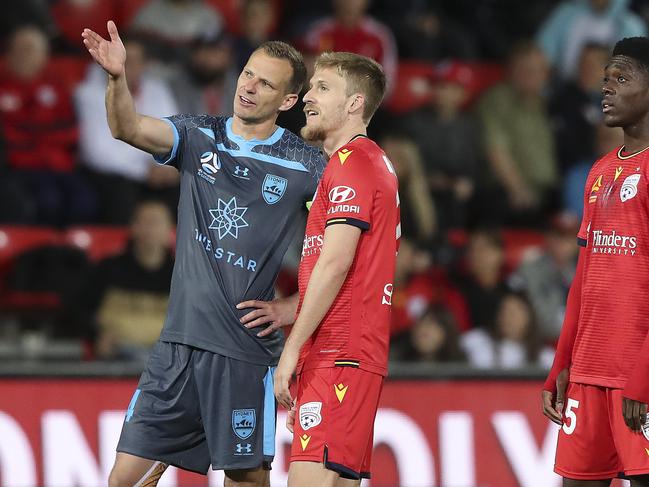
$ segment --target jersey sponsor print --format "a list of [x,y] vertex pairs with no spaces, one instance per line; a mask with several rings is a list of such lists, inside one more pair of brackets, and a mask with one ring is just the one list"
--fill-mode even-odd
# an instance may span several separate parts
[[157,158],[159,162],[177,167],[181,174],[181,187],[178,215],[176,257],[167,317],[161,336],[162,340],[190,345],[229,357],[261,365],[274,365],[278,360],[282,344],[282,333],[276,332],[264,338],[256,337],[257,330],[248,330],[238,322],[247,310],[236,310],[236,304],[249,299],[268,300],[273,299],[273,286],[285,252],[314,193],[325,166],[325,161],[318,149],[310,146],[289,131],[279,128],[266,140],[247,140],[232,133],[232,118],[178,115],[166,119],[174,130],[175,140],[172,151]]
[[300,306],[310,277],[323,245],[325,229],[328,225],[341,224],[355,225],[362,230],[355,257],[346,279],[333,304],[315,332],[302,348],[299,366],[299,370],[340,365],[349,365],[385,375],[387,364],[391,296],[399,234],[399,218],[398,183],[393,167],[381,149],[367,137],[357,137],[332,155],[321,180],[308,218],[299,271]]
[[607,154],[594,164],[586,182],[584,202],[584,213],[578,237],[579,243],[588,250],[584,268],[578,331],[574,345],[571,368],[571,382],[615,388],[624,388],[639,358],[643,353],[643,343],[649,330],[649,310],[646,305],[649,299],[649,199],[647,180],[647,165],[649,154],[647,150],[627,155],[619,148]]

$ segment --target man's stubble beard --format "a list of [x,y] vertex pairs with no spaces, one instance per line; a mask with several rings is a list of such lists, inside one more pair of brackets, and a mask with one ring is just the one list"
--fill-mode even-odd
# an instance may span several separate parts
[[304,140],[312,142],[320,142],[325,140],[326,136],[326,132],[321,126],[312,128],[306,125],[300,129],[300,134]]

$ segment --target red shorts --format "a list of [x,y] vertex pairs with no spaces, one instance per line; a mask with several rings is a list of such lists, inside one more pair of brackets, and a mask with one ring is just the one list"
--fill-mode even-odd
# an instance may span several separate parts
[[342,478],[353,479],[370,478],[370,471],[374,423],[383,382],[383,376],[353,367],[332,367],[307,370],[298,375],[295,425],[291,453],[291,461],[310,461],[324,463],[326,468],[338,472]]
[[554,472],[566,478],[580,480],[594,480],[614,478],[622,473],[627,476],[649,474],[649,422],[642,432],[635,433],[625,425],[622,413],[622,391],[598,386],[570,383],[567,390],[563,426],[559,433]]

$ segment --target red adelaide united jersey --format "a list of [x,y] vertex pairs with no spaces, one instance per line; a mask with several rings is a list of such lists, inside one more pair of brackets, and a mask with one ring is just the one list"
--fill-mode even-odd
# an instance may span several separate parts
[[643,342],[649,330],[649,192],[648,177],[649,149],[625,156],[620,147],[597,161],[591,170],[585,187],[584,214],[578,238],[580,243],[588,248],[584,269],[578,330],[572,356],[571,381],[614,388],[624,388],[627,380],[642,353]]
[[325,227],[335,224],[357,225],[362,231],[353,263],[338,295],[317,329],[301,350],[299,370],[340,365],[356,366],[369,371],[385,375],[387,371],[391,300],[398,240],[400,233],[398,193],[398,182],[392,166],[382,150],[370,139],[360,135],[332,155],[321,179],[308,217],[299,272],[300,309],[312,271],[319,257],[324,239]]

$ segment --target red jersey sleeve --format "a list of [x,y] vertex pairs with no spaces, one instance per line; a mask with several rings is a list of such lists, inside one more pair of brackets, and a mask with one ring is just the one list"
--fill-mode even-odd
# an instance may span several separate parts
[[324,184],[326,203],[326,226],[334,224],[347,224],[355,226],[363,230],[369,230],[372,224],[371,217],[375,193],[375,187],[372,167],[366,154],[356,146],[352,150],[344,147],[333,155],[330,161],[331,168]]
[[576,272],[568,295],[564,320],[552,367],[545,381],[543,389],[551,392],[556,393],[556,378],[562,370],[570,366],[575,338],[576,338],[581,302],[582,280],[587,253],[586,249],[589,238],[591,215],[590,207],[596,200],[602,184],[602,176],[591,182],[590,174],[584,187],[584,200],[582,221],[577,236],[577,243],[581,248],[579,254]]
[[579,255],[577,267],[575,275],[569,291],[565,315],[563,324],[552,367],[545,382],[543,389],[556,394],[556,381],[557,377],[562,370],[570,366],[573,348],[575,340],[577,334],[581,300],[582,284],[585,261],[587,257],[587,250],[581,247]]

